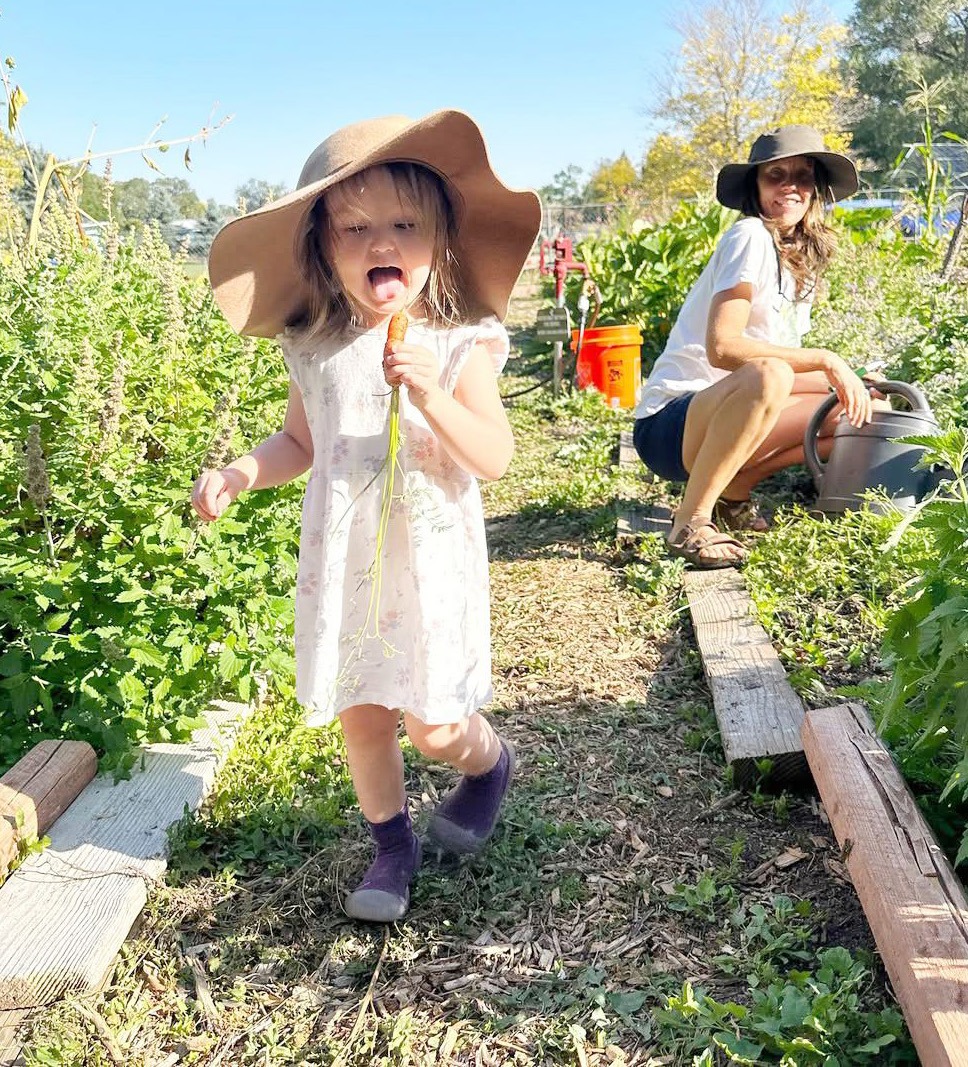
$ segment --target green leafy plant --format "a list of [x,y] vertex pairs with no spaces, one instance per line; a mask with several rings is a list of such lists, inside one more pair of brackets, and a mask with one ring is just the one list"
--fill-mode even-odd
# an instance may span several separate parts
[[750,1004],[717,1000],[686,981],[679,994],[668,997],[664,1008],[655,1015],[667,1032],[678,1037],[679,1052],[695,1055],[691,1062],[698,1067],[711,1067],[725,1056],[725,1062],[753,1067],[767,1062],[799,1067],[911,1062],[902,1051],[895,1058],[890,1047],[903,1035],[903,1019],[893,1008],[873,1012],[863,1011],[863,991],[871,983],[871,972],[844,948],[828,949],[819,954],[817,970],[794,970],[760,988],[751,989]]
[[826,696],[831,687],[857,681],[878,669],[880,644],[887,616],[900,599],[904,582],[916,573],[919,548],[914,537],[903,545],[888,564],[883,551],[898,518],[866,511],[847,512],[834,518],[816,518],[797,506],[777,514],[772,530],[757,540],[744,571],[760,619],[771,634],[794,685],[807,696]]
[[[721,236],[736,217],[734,213],[713,202],[705,200],[681,203],[667,223],[660,225],[638,224],[581,242],[578,252],[601,291],[602,303],[597,325],[634,323],[642,332],[644,353],[653,360],[662,349],[685,297],[702,270]],[[575,302],[580,279],[571,283],[575,288],[571,302]]]
[[272,347],[233,336],[202,281],[189,282],[156,231],[146,229],[138,246],[123,244],[109,256],[81,242],[69,221],[51,205],[38,235],[42,256],[0,260],[0,490],[6,503],[0,518],[0,698],[5,728],[0,733],[0,768],[6,767],[43,736],[90,740],[108,765],[123,766],[141,741],[184,739],[212,697],[254,700],[258,676],[287,688],[293,668],[285,634],[290,624],[298,525],[298,486],[274,491],[274,507],[265,509],[257,493],[239,503],[214,528],[199,525],[187,504],[192,481],[203,466],[214,466],[280,424],[286,401],[286,375]]
[[[940,790],[937,801],[955,800],[968,801],[968,577],[965,566],[968,555],[968,431],[960,429],[938,437],[913,437],[908,440],[926,447],[921,465],[943,464],[952,475],[895,534],[894,543],[900,541],[908,525],[927,537],[919,574],[910,587],[910,596],[888,619],[883,645],[891,676],[876,701],[878,728],[897,753],[903,771],[917,782]],[[955,862],[968,861],[968,830],[963,830]]]
[[[940,224],[951,189],[951,176],[935,155],[935,140],[932,116],[941,117],[945,109],[942,102],[947,90],[944,79],[930,84],[922,77],[918,77],[914,91],[905,100],[905,109],[923,113],[921,129],[923,141],[914,149],[920,160],[922,171],[915,187],[904,190],[908,211],[913,213],[915,226],[920,240],[933,244],[940,240]],[[956,135],[944,132],[941,136],[961,141]]]

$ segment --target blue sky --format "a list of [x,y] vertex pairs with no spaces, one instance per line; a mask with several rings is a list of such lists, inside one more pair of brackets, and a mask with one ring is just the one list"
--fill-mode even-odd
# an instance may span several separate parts
[[[204,145],[192,146],[193,171],[183,169],[180,150],[154,157],[168,175],[187,178],[202,197],[233,203],[235,188],[251,177],[292,186],[304,160],[315,145],[336,128],[362,118],[394,112],[418,117],[443,106],[465,109],[482,125],[497,174],[511,186],[539,187],[570,163],[588,169],[625,151],[637,161],[655,129],[647,113],[680,39],[673,26],[683,0],[621,0],[591,4],[567,0],[540,4],[521,0],[412,0],[408,3],[282,0],[256,5],[220,0],[166,0],[158,5],[129,0],[101,0],[89,6],[63,0],[16,0],[3,6],[0,22],[0,56],[14,56],[17,66],[12,75],[30,97],[21,117],[27,138],[63,158],[82,154],[95,124],[94,152],[141,143],[159,119],[168,115],[163,134],[172,138],[194,133],[214,115],[234,117]],[[156,177],[136,155],[115,158],[115,177]],[[843,21],[854,7],[851,0],[828,0],[827,10]]]

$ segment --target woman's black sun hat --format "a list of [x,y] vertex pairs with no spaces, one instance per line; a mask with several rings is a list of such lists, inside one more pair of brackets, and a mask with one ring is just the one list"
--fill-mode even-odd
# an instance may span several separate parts
[[716,195],[718,201],[726,207],[742,210],[746,194],[746,180],[749,173],[761,164],[796,156],[806,156],[813,159],[824,168],[833,200],[840,200],[857,192],[859,182],[855,165],[847,156],[827,149],[819,132],[806,125],[787,125],[760,136],[753,142],[747,163],[725,164],[717,176]]

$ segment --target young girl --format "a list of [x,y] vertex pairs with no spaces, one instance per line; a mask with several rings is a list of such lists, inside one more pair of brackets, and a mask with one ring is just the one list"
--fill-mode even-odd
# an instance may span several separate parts
[[[803,460],[803,435],[812,414],[833,387],[850,422],[858,426],[871,419],[872,402],[865,385],[842,357],[826,349],[802,348],[815,287],[833,252],[832,234],[823,217],[827,203],[854,193],[859,185],[854,165],[845,155],[827,150],[819,133],[807,126],[787,125],[755,140],[747,162],[725,165],[717,177],[717,199],[726,206],[740,210],[743,215],[724,236],[684,304],[664,350],[650,374],[636,412],[634,439],[640,458],[661,477],[687,484],[669,536],[670,551],[703,568],[739,565],[747,553],[741,541],[717,528],[761,530],[767,526],[749,502],[750,489],[770,474]],[[839,411],[835,411],[822,430],[819,449],[825,456]]]
[[[195,484],[192,502],[202,520],[216,520],[241,491],[283,484],[311,468],[305,496],[296,599],[297,695],[315,726],[340,718],[353,785],[375,846],[375,860],[343,904],[351,917],[385,923],[404,916],[422,851],[407,810],[398,727],[400,712],[413,745],[429,758],[449,763],[464,776],[433,813],[427,834],[436,848],[459,853],[477,853],[492,834],[514,769],[514,752],[478,711],[491,697],[487,552],[477,478],[499,478],[510,461],[514,443],[495,380],[510,351],[503,320],[513,286],[537,235],[541,208],[534,193],[509,190],[492,173],[480,131],[468,115],[443,110],[416,122],[398,116],[371,120],[341,129],[318,146],[306,162],[295,192],[225,226],[213,243],[208,264],[215,297],[231,325],[242,333],[278,337],[291,375],[288,410],[282,430],[220,471],[204,471]],[[399,386],[402,440],[385,532],[381,530],[391,394]],[[403,310],[410,320],[403,342],[387,343],[389,320]]]

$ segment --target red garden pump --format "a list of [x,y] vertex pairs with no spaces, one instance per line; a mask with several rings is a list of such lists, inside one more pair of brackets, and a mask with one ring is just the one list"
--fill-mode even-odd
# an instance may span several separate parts
[[[588,267],[574,258],[572,239],[560,234],[553,241],[543,240],[540,245],[539,272],[544,275],[553,274],[555,282],[555,294],[556,308],[565,309],[565,280],[569,272],[578,271],[588,277]],[[567,312],[565,312],[565,332],[561,339],[555,341],[553,372],[553,395],[557,397],[561,390],[563,345],[568,336]]]

